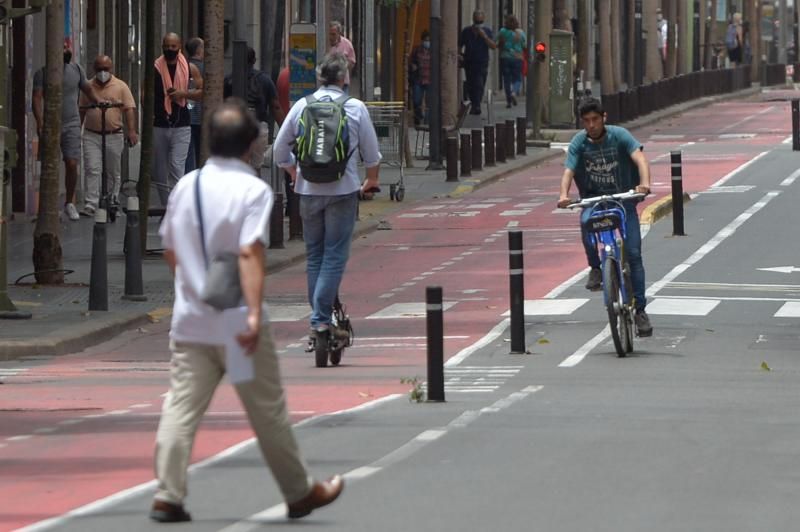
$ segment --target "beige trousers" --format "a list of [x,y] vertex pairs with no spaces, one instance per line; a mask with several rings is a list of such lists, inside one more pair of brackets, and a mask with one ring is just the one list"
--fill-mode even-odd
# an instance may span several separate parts
[[[197,428],[225,371],[224,348],[206,345],[171,342],[170,349],[172,353],[170,370],[171,388],[165,399],[156,438],[155,470],[159,485],[155,499],[180,505],[187,494],[187,470]],[[258,441],[262,454],[273,474],[286,501],[295,502],[309,494],[312,482],[308,475],[290,424],[278,362],[268,326],[262,326],[258,350],[254,354],[255,380],[236,385],[236,390],[243,404]]]

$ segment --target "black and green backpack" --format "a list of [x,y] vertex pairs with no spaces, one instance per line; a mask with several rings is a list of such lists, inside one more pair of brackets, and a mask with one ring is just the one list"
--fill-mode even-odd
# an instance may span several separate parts
[[296,154],[303,178],[312,183],[329,183],[337,181],[343,176],[350,156],[348,119],[343,105],[351,98],[346,94],[334,100],[328,97],[318,100],[312,94],[306,97],[307,105],[303,111],[298,126],[298,135],[296,139]]

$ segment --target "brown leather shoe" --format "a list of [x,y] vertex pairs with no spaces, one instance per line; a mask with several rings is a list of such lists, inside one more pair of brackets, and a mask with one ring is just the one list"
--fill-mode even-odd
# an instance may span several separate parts
[[155,500],[152,506],[150,514],[150,518],[155,521],[162,523],[170,523],[191,521],[191,515],[185,511],[182,505],[177,505],[163,501]]
[[329,504],[336,500],[344,488],[344,483],[343,479],[340,475],[336,475],[325,482],[314,481],[310,493],[306,496],[298,501],[288,504],[288,517],[292,519],[300,518],[309,514],[315,509]]

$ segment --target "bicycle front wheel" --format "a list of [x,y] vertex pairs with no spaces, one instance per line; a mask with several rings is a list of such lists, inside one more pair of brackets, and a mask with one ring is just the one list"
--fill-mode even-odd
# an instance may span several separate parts
[[619,273],[616,260],[612,257],[606,257],[602,270],[603,274],[603,288],[609,322],[612,338],[616,351],[619,356],[625,356],[627,347],[623,344],[623,340],[626,336],[626,321],[625,316],[621,314],[622,301],[620,289],[620,282]]

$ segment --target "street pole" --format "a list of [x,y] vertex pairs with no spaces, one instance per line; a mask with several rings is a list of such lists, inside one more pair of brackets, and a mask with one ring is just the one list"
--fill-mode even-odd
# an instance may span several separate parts
[[[787,0],[780,0],[779,7],[779,34],[778,63],[783,64],[787,64],[787,40],[788,34],[787,29],[788,15]],[[795,1],[794,6],[795,12],[797,9],[797,1]]]
[[442,46],[441,23],[441,0],[431,0],[430,17],[431,55],[431,71],[430,88],[428,92],[430,99],[429,138],[430,147],[429,151],[430,155],[428,170],[443,170],[441,148],[442,116],[441,81],[441,54]]
[[534,46],[536,41],[535,36],[535,14],[536,4],[535,0],[528,0],[527,7],[528,56],[528,69],[526,83],[527,87],[526,98],[526,116],[528,124],[531,129],[531,137],[538,140],[540,131],[539,120],[538,103],[540,99],[538,92],[537,74],[539,69],[538,64],[539,62],[535,60]]
[[642,9],[642,0],[635,0],[634,9],[635,40],[634,51],[634,85],[639,86],[643,85],[644,73],[644,53],[643,32]]
[[693,56],[692,71],[700,71],[700,0],[694,0],[693,13]]

